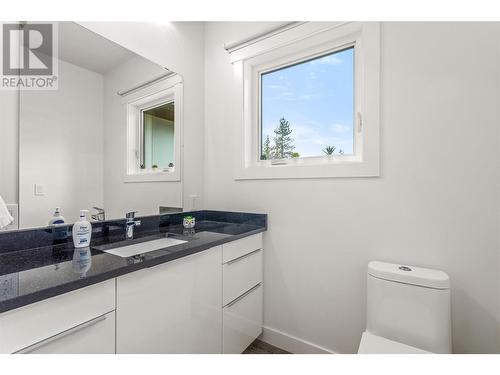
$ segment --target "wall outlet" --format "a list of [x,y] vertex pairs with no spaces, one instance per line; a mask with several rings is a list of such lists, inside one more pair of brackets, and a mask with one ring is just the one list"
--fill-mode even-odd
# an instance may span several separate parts
[[4,275],[0,276],[0,301],[12,298],[18,296],[19,284],[19,273],[14,273],[12,274]]
[[189,194],[190,204],[190,210],[195,210],[197,205],[197,201],[198,195],[194,194],[190,195]]

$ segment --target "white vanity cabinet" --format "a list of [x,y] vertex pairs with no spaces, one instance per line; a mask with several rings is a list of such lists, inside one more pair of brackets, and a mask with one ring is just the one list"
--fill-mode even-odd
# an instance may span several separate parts
[[107,281],[79,289],[0,314],[0,353],[115,353],[114,325],[115,295],[115,279]]
[[241,353],[261,334],[263,322],[263,289],[262,285],[263,263],[262,234],[257,234],[218,246],[178,259],[129,273],[119,277],[72,291],[0,314],[0,353],[85,353]]
[[116,325],[117,353],[220,353],[222,345],[221,340],[222,325],[221,304],[222,297],[221,262],[222,247],[218,246],[199,253],[125,275],[117,278],[117,320]]
[[223,271],[223,297],[222,301],[223,321],[223,353],[241,354],[262,332],[263,320],[263,294],[262,290],[263,268],[262,233],[231,242],[223,245],[222,267]]

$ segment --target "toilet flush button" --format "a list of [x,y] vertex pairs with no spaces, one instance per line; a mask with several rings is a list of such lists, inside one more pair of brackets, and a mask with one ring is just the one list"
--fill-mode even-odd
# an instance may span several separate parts
[[411,271],[413,270],[409,267],[405,266],[399,266],[399,270],[406,271]]

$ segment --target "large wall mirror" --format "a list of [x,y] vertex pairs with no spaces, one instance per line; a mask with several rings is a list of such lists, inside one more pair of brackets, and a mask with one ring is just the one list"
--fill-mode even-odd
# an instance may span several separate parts
[[19,90],[19,229],[47,226],[57,206],[68,223],[76,222],[80,209],[88,209],[93,221],[123,218],[126,212],[137,211],[140,216],[151,215],[181,210],[182,200],[181,170],[182,126],[182,76],[148,60],[74,22],[57,22],[58,45],[57,90]]

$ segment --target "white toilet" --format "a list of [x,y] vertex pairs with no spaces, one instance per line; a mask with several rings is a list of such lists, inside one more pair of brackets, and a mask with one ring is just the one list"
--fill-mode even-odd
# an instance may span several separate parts
[[358,352],[360,354],[400,354],[437,353],[451,353],[450,281],[448,275],[442,271],[388,263],[373,261],[368,264],[367,289],[367,327],[362,336]]

